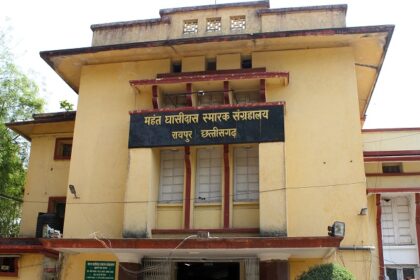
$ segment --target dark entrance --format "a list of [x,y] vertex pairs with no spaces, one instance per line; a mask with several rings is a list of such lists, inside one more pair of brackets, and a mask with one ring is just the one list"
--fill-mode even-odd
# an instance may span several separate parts
[[231,262],[227,263],[223,262],[178,262],[177,265],[177,280],[240,280],[240,266],[239,262]]

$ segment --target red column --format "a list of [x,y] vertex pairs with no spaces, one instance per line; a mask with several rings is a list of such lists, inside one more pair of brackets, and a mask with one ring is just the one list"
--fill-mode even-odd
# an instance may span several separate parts
[[189,146],[185,146],[185,155],[184,160],[185,158],[186,176],[186,182],[185,193],[184,200],[185,198],[184,219],[184,228],[189,230],[190,226],[190,219],[191,199],[191,169],[190,152],[190,148]]
[[224,81],[224,104],[230,104],[229,97],[229,81]]
[[265,79],[261,79],[260,82],[260,102],[266,102],[265,84]]
[[225,228],[229,228],[230,222],[230,176],[229,155],[229,147],[226,143],[224,146],[224,206],[223,223],[223,227]]
[[153,107],[154,109],[158,109],[158,89],[157,85],[153,85],[152,88],[152,101]]
[[187,106],[192,106],[192,85],[191,83],[187,83],[186,86],[187,95],[186,98],[187,102]]
[[377,234],[378,244],[378,248],[379,268],[379,278],[380,280],[384,280],[384,266],[383,249],[382,238],[381,217],[382,212],[381,205],[381,196],[380,194],[376,194],[376,207],[377,211],[376,220]]

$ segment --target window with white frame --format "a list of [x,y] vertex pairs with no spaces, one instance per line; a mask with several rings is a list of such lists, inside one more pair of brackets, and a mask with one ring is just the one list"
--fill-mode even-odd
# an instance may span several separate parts
[[403,196],[401,197],[397,197],[383,198],[381,205],[382,209],[381,223],[382,225],[382,237],[384,245],[404,245],[413,244],[412,230],[411,229],[412,224],[409,203],[410,202],[409,197]]
[[222,160],[222,149],[219,147],[213,147],[209,148],[201,148],[197,149],[197,160],[196,183],[196,202],[217,202],[221,201],[221,194]]
[[160,153],[160,177],[159,200],[160,203],[181,203],[183,198],[184,178],[184,154],[182,149],[178,149],[176,150],[162,150]]
[[418,268],[414,267],[400,267],[395,266],[391,267],[386,267],[386,279],[389,280],[399,280],[414,279],[418,279]]
[[258,146],[250,146],[238,147],[234,148],[234,201],[258,201],[259,197],[259,159]]

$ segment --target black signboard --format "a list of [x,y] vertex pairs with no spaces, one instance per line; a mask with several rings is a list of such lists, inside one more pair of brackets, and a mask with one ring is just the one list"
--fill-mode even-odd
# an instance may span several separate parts
[[246,143],[273,142],[284,141],[284,108],[282,103],[267,103],[266,104],[250,105],[243,106],[227,105],[215,107],[208,107],[200,109],[196,108],[184,108],[181,110],[152,110],[135,112],[131,114],[130,125],[129,148],[148,147],[175,146],[203,145],[216,144]]

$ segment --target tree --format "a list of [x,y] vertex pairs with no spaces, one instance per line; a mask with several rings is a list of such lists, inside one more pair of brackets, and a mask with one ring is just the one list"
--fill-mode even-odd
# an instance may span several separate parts
[[14,59],[10,50],[7,46],[8,38],[5,33],[0,30],[0,237],[12,237],[18,235],[20,215],[20,206],[24,191],[23,189],[25,174],[25,163],[27,159],[29,144],[27,141],[12,131],[6,128],[5,123],[31,118],[32,114],[40,112],[42,110],[44,102],[38,95],[38,86],[22,72],[14,63]]
[[328,264],[323,264],[311,267],[309,270],[300,275],[297,279],[300,280],[355,280],[355,278],[350,271],[340,265],[331,263],[326,263]]
[[62,109],[68,112],[68,111],[72,111],[74,110],[73,108],[73,104],[66,100],[61,100],[59,104],[60,104],[60,109]]

